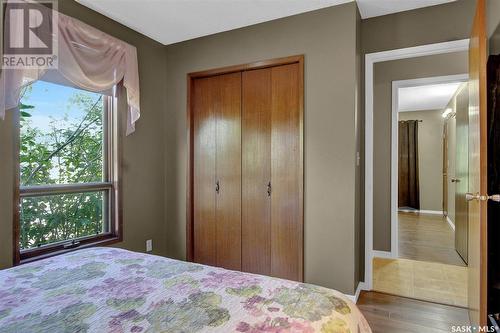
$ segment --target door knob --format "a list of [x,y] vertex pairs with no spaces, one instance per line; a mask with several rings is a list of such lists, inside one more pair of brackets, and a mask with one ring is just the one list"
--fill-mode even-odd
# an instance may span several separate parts
[[466,200],[469,201],[475,200],[482,201],[486,201],[490,200],[496,202],[500,202],[500,194],[490,195],[481,195],[478,193],[474,194],[470,193],[466,193],[465,196]]
[[460,182],[460,179],[456,178],[451,178],[451,182],[453,183],[457,183]]
[[488,199],[495,202],[500,202],[500,194],[496,194],[488,196]]
[[272,191],[271,186],[271,182],[269,182],[267,186],[267,193],[270,198],[271,195],[271,189]]
[[216,193],[219,194],[220,189],[220,185],[218,179],[216,182]]

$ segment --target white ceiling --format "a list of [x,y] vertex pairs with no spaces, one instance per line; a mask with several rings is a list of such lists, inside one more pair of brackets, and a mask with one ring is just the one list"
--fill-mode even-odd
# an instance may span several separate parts
[[165,45],[213,34],[301,13],[349,2],[353,0],[76,0],[79,2]]
[[[350,2],[354,0],[76,0],[82,4],[155,40],[166,45],[195,38],[235,29],[284,17]],[[449,2],[454,0],[357,0],[363,18],[376,16]]]
[[453,83],[439,84],[411,87],[399,88],[398,93],[398,111],[403,112],[429,110],[444,110],[457,90],[463,82],[455,82]]
[[437,5],[455,1],[457,0],[356,0],[362,17],[367,18],[385,15],[398,12],[406,11],[414,9]]

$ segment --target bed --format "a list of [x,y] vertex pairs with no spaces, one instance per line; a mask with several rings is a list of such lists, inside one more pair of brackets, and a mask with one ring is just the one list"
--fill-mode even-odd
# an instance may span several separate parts
[[91,248],[0,271],[0,332],[69,332],[198,332],[294,332],[371,333],[368,324],[356,306],[340,292],[311,285],[180,261],[113,248]]

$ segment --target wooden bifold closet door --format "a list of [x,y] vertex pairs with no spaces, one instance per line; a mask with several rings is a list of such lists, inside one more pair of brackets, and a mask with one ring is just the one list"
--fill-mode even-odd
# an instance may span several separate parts
[[241,66],[240,70],[234,67],[228,75],[226,69],[201,74],[195,73],[191,80],[190,96],[191,150],[188,214],[188,259],[201,263],[299,281],[303,279],[303,57],[277,59],[272,65],[265,62]]
[[242,79],[242,95],[243,99],[242,108],[242,176],[242,270],[248,272],[267,275],[271,275],[271,204],[272,186],[270,186],[271,178],[271,112],[272,108],[271,81],[271,68],[244,72]]
[[299,82],[299,63],[285,66],[276,67],[272,68],[272,119],[271,158],[272,162],[271,175],[273,187],[271,210],[271,253],[272,259],[270,275],[295,280],[302,280],[302,244],[303,240],[302,209],[302,189],[303,177],[302,173],[301,134],[300,94],[301,82]]
[[193,147],[194,179],[193,193],[194,209],[194,261],[205,264],[218,266],[235,270],[241,270],[241,127],[240,123],[241,115],[241,73],[230,74],[198,79],[194,83],[194,98],[193,111],[195,115],[194,119],[194,143]]

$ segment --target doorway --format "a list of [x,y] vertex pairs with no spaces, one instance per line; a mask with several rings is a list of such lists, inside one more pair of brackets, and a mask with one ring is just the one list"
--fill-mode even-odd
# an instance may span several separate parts
[[395,245],[392,258],[374,258],[373,290],[419,299],[457,306],[467,306],[467,206],[462,205],[467,188],[463,189],[459,186],[467,183],[467,152],[462,149],[467,146],[467,121],[468,103],[467,74],[410,80],[393,81],[392,86],[393,101],[392,114],[391,165],[391,182],[393,189],[391,197],[391,228],[397,236],[393,241]]
[[[395,258],[398,248],[393,245],[397,242],[394,228],[386,228],[387,221],[391,222],[385,214],[380,221],[375,210],[379,196],[385,197],[394,191],[385,190],[381,192],[376,188],[376,179],[387,174],[387,167],[376,159],[376,137],[378,133],[375,122],[379,117],[375,117],[374,96],[377,85],[374,78],[376,64],[398,60],[464,51],[468,53],[468,60],[469,88],[468,154],[469,165],[467,203],[468,201],[468,231],[467,306],[471,324],[486,326],[488,297],[487,290],[487,240],[488,232],[487,205],[489,200],[498,198],[488,193],[487,170],[488,137],[487,100],[488,102],[486,69],[488,40],[486,30],[486,1],[480,0],[477,3],[472,32],[470,39],[439,43],[366,54],[365,59],[365,207],[365,277],[363,289],[373,290],[374,257]],[[376,173],[377,164],[381,164],[386,168]],[[390,200],[384,199],[383,209],[387,209]],[[382,131],[383,135],[387,136],[386,131]],[[389,229],[390,237],[386,235]],[[380,223],[384,228],[379,228]]]

